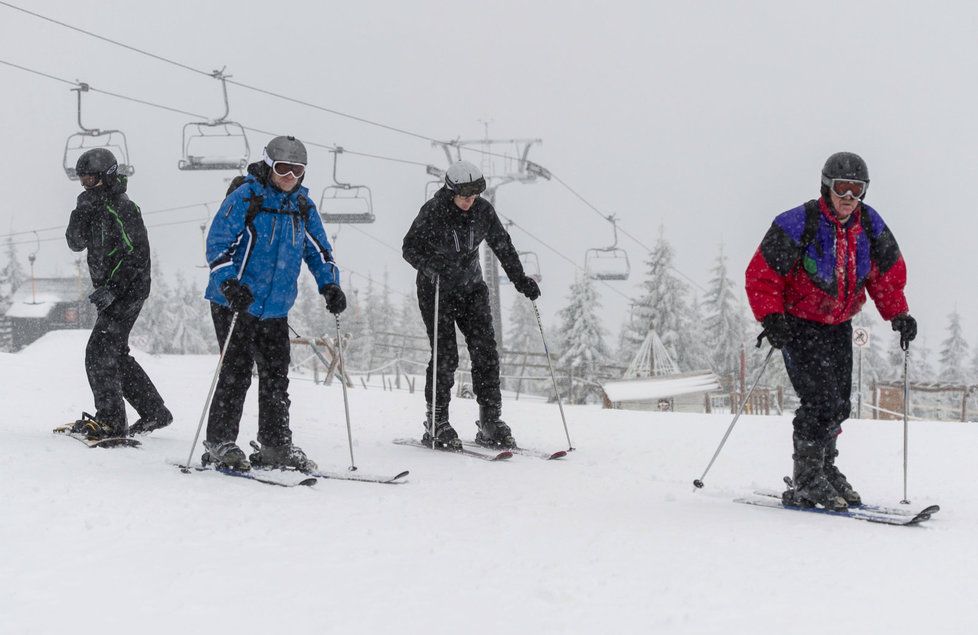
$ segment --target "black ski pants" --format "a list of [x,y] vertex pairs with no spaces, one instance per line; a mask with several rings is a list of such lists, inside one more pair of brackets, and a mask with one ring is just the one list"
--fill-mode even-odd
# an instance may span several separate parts
[[98,315],[86,348],[85,367],[95,404],[97,420],[112,427],[119,433],[125,432],[127,422],[125,402],[129,402],[141,417],[150,417],[159,413],[164,407],[164,401],[154,385],[137,361],[132,357],[128,343],[129,335],[145,301],[143,297],[131,298],[122,297],[116,300]]
[[827,443],[841,432],[841,423],[849,417],[851,412],[852,365],[852,331],[851,322],[829,325],[788,316],[792,329],[791,339],[782,349],[786,369],[793,387],[801,402],[793,421],[795,436],[808,441]]
[[[252,381],[252,368],[257,364],[259,383],[258,440],[262,445],[279,446],[291,443],[292,435],[289,423],[288,371],[290,360],[290,347],[287,318],[260,319],[242,311],[238,315],[224,358],[209,413],[206,438],[211,444],[237,440],[245,398]],[[230,309],[211,302],[211,313],[219,346],[224,346],[235,313]]]
[[[478,404],[482,406],[501,406],[499,371],[499,359],[494,334],[487,285],[481,281],[475,284],[452,289],[439,295],[438,344],[437,410],[443,411],[447,408],[454,383],[454,375],[459,363],[456,335],[456,324],[464,336],[471,360],[473,387]],[[424,321],[430,345],[434,342],[434,324],[435,286],[423,280],[418,286],[419,307]],[[432,359],[428,364],[426,373],[425,396],[428,404],[432,403]]]

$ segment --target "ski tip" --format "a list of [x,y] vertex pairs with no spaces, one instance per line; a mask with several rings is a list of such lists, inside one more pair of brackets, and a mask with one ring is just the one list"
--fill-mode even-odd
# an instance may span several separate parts
[[513,457],[513,452],[509,451],[510,450],[506,450],[499,453],[495,456],[493,460],[504,460],[509,459]]
[[390,481],[396,481],[403,478],[407,477],[410,473],[409,470],[404,470],[390,479]]
[[317,478],[310,477],[302,480],[297,484],[303,486],[312,486],[318,483]]
[[561,450],[556,452],[555,452],[550,456],[548,460],[553,460],[563,458],[567,456],[567,451]]

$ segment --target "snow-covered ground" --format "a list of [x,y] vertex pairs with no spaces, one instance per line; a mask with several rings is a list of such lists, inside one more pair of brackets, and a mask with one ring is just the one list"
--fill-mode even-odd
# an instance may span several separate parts
[[[411,470],[408,483],[395,486],[321,481],[313,488],[280,489],[210,473],[181,474],[172,464],[187,457],[216,358],[137,355],[176,414],[175,424],[144,439],[141,450],[90,450],[49,430],[92,407],[83,368],[85,332],[51,333],[21,353],[0,355],[4,437],[0,458],[0,633],[189,633],[199,632],[412,633],[972,633],[978,625],[973,589],[978,575],[978,502],[973,492],[978,427],[951,423],[911,423],[910,494],[916,506],[939,502],[944,510],[924,526],[905,528],[733,504],[731,499],[756,487],[777,487],[790,466],[790,423],[787,417],[743,417],[699,493],[690,484],[700,475],[728,424],[730,417],[610,411],[589,407],[566,407],[575,453],[555,463],[520,456],[498,465],[391,444],[391,439],[420,433],[421,396],[356,387],[350,393],[357,463],[365,473]],[[867,500],[896,505],[902,494],[902,424],[858,420],[846,425],[840,464]],[[292,386],[294,440],[325,468],[342,469],[349,463],[341,389],[296,380]],[[506,403],[504,414],[523,445],[559,449],[565,442],[556,406],[523,401]],[[463,437],[474,435],[475,402],[455,400],[452,418]],[[254,437],[257,409],[253,393],[245,410],[240,443]]]

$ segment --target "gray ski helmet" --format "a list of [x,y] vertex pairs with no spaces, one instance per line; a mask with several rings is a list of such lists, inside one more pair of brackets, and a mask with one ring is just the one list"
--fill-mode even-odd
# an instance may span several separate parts
[[283,162],[307,165],[307,152],[305,146],[299,140],[292,136],[279,136],[272,139],[267,145],[264,150],[264,161],[270,166],[279,161]]
[[448,169],[445,176],[445,183],[448,189],[457,195],[464,196],[471,196],[480,194],[486,190],[486,181],[480,169],[469,161],[459,160],[451,165]]
[[821,173],[821,180],[823,196],[827,194],[828,189],[831,185],[833,179],[840,179],[866,182],[867,186],[860,197],[860,201],[864,198],[870,182],[868,168],[864,160],[855,153],[847,152],[839,152],[832,155],[826,160]]
[[118,163],[113,153],[109,150],[105,148],[93,148],[80,155],[76,163],[75,173],[79,176],[87,175],[108,176],[116,175],[118,168]]

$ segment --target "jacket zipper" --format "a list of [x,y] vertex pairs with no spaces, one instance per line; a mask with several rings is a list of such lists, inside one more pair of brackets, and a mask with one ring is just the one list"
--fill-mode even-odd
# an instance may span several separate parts
[[452,231],[456,252],[461,252],[459,240],[457,233],[455,229],[452,230]]

